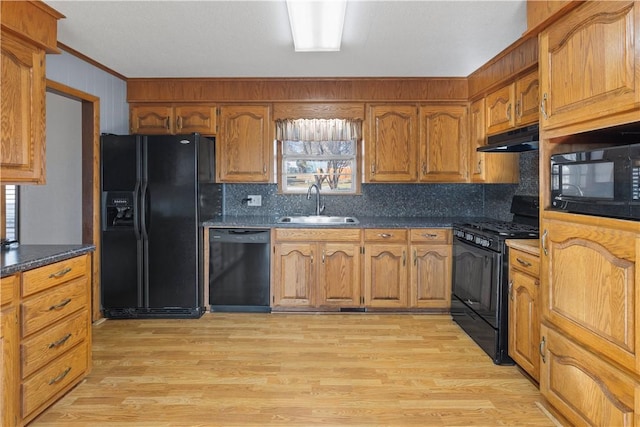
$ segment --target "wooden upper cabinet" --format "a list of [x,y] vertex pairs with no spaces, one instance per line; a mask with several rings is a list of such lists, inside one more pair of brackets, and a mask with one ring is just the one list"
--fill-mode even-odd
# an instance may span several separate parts
[[486,116],[487,134],[494,134],[513,128],[515,125],[514,103],[515,93],[515,84],[512,83],[493,92],[486,96]]
[[529,124],[538,122],[539,118],[539,84],[538,71],[534,70],[525,75],[518,78],[510,84],[499,89],[486,96],[486,116],[487,134],[491,135],[513,129],[525,126]]
[[519,153],[490,153],[478,152],[477,148],[487,145],[486,127],[485,122],[485,99],[483,98],[471,103],[469,110],[469,157],[470,181],[474,183],[519,183]]
[[538,122],[539,118],[540,105],[539,98],[539,84],[538,69],[529,73],[517,79],[515,83],[515,126],[519,127]]
[[45,99],[45,50],[34,47],[19,39],[3,32],[2,36],[1,51],[2,120],[1,155],[2,179],[3,183],[45,183],[45,118],[46,114]]
[[419,156],[420,160],[419,177],[421,182],[466,182],[468,175],[468,123],[467,106],[451,106],[436,105],[432,106],[420,106],[420,114]]
[[216,134],[216,105],[193,105],[137,104],[130,107],[130,126],[132,134],[162,135],[171,134],[190,134],[195,132],[200,133],[206,136]]
[[571,125],[571,133],[638,120],[640,100],[640,50],[638,34],[640,27],[640,6],[639,2],[588,1],[552,24],[539,35],[539,55],[541,106],[541,128],[548,129]]
[[0,3],[1,36],[1,69],[0,88],[2,133],[0,137],[0,163],[3,184],[45,183],[46,123],[45,92],[46,88],[45,53],[57,53],[57,20],[64,16],[42,2],[12,1],[4,1]]
[[175,125],[174,110],[171,105],[143,105],[141,106],[131,106],[130,111],[130,130],[132,134],[175,134]]
[[220,109],[220,129],[216,141],[216,161],[218,182],[269,182],[272,173],[274,137],[271,116],[271,108],[267,105],[222,105]]
[[418,177],[416,171],[418,127],[418,109],[416,105],[387,105],[369,105],[367,113],[367,123],[365,136],[366,152],[365,177],[367,182],[415,182]]

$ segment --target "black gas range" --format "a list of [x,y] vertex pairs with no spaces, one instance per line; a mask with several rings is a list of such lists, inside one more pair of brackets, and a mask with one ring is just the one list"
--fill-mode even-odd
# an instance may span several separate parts
[[505,221],[486,218],[476,221],[454,223],[452,303],[451,313],[454,320],[492,359],[497,364],[513,364],[508,352],[508,248],[504,242],[508,239],[535,239],[539,238],[538,213],[538,196],[514,196],[511,206],[513,221]]

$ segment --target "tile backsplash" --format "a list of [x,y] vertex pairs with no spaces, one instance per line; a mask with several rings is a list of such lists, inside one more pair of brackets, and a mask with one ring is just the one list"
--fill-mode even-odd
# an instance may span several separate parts
[[[538,151],[520,153],[520,184],[363,184],[361,195],[322,195],[321,199],[326,208],[324,213],[328,215],[373,216],[382,216],[386,217],[399,216],[415,217],[422,216],[486,216],[507,220],[511,220],[510,207],[511,198],[515,194],[538,195]],[[225,215],[252,216],[274,216],[294,214],[313,214],[315,207],[315,193],[309,201],[305,195],[288,195],[278,194],[276,184],[222,184],[214,191],[220,191],[223,202],[222,211]],[[244,200],[249,195],[262,195],[262,207],[249,207]],[[204,218],[216,215],[216,209],[205,210]]]

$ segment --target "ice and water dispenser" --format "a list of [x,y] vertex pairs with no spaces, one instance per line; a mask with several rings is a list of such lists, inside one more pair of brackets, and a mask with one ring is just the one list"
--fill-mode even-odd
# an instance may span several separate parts
[[103,214],[103,230],[113,230],[125,228],[132,228],[134,224],[134,192],[123,192],[105,192],[103,195],[103,205],[104,209]]

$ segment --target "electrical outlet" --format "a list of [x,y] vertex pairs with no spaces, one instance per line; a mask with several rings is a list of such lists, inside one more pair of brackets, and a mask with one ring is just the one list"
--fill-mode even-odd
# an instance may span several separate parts
[[248,195],[247,198],[249,199],[247,203],[247,206],[261,206],[262,204],[262,199],[261,195]]

